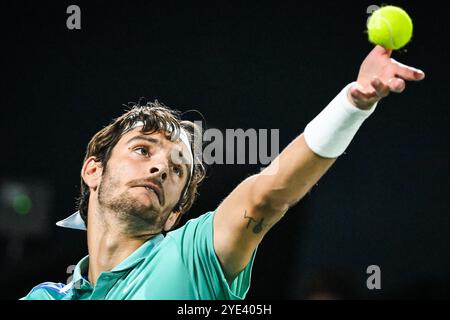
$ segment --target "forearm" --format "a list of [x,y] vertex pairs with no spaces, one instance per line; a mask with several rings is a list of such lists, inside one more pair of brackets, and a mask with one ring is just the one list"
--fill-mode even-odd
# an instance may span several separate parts
[[321,157],[312,151],[308,146],[303,133],[288,145],[271,164],[271,165],[262,171],[255,180],[255,187],[260,189],[261,193],[259,197],[266,204],[276,211],[283,210],[297,202],[309,191],[334,163],[338,159],[334,158],[325,158]]
[[277,211],[284,210],[301,199],[319,180],[345,150],[363,122],[375,110],[364,111],[357,108],[349,101],[348,94],[350,86],[346,86],[330,103],[306,128],[305,132],[292,141],[268,167],[257,176],[255,185],[256,191],[261,202]]

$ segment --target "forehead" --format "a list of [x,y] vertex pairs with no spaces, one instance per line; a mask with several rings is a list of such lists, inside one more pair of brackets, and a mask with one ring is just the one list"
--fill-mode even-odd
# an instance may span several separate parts
[[144,141],[146,137],[147,138],[151,138],[158,141],[159,147],[166,148],[172,150],[174,149],[180,151],[185,155],[189,152],[188,147],[179,139],[172,141],[167,137],[163,131],[156,131],[152,133],[145,133],[140,130],[143,128],[135,128],[124,134],[118,142],[117,145],[122,147],[128,145],[131,138],[134,142],[141,141],[133,138],[142,137]]

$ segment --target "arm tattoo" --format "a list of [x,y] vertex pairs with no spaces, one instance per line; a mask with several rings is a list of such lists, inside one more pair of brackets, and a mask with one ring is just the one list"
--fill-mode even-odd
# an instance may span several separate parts
[[261,219],[259,222],[250,216],[247,216],[247,213],[245,209],[244,215],[244,219],[248,219],[247,227],[246,227],[248,230],[252,222],[257,224],[252,228],[253,233],[257,234],[261,232],[263,228],[264,227],[268,227],[271,225],[263,223],[264,219],[265,218],[261,218]]

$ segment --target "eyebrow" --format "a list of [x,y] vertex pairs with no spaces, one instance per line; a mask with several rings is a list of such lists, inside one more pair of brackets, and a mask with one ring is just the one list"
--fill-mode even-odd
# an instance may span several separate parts
[[[129,139],[126,143],[128,145],[132,142],[138,140],[144,140],[150,143],[161,146],[161,142],[159,139],[155,138],[145,135],[138,135]],[[179,150],[180,153],[181,151],[182,157],[181,156],[183,163],[182,163],[184,166],[184,170],[187,175],[189,175],[190,170],[189,172],[188,161],[186,157],[185,157],[182,151],[183,150]],[[174,163],[171,158],[170,160],[171,164],[175,164]]]
[[137,135],[128,140],[126,144],[128,144],[127,145],[136,140],[145,140],[149,142],[154,144],[159,145],[161,144],[160,140],[155,138],[144,135]]

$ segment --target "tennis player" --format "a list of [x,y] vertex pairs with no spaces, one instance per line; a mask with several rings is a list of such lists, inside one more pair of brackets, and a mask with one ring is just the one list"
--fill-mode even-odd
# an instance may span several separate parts
[[244,299],[249,289],[251,272],[257,247],[267,233],[318,181],[346,149],[365,120],[374,112],[379,101],[393,92],[400,93],[405,89],[406,81],[419,81],[425,78],[423,71],[400,64],[391,58],[391,52],[377,45],[363,62],[356,82],[347,85],[316,118],[307,125],[303,133],[291,142],[265,170],[242,181],[215,209],[187,222],[182,226],[175,228],[183,215],[189,210],[197,196],[197,188],[205,175],[205,169],[193,142],[194,134],[202,134],[192,122],[181,120],[178,113],[158,103],[138,104],[94,135],[89,143],[81,172],[81,191],[78,212],[56,224],[64,227],[87,230],[88,255],[79,261],[69,284],[45,282],[34,288],[22,299]]

